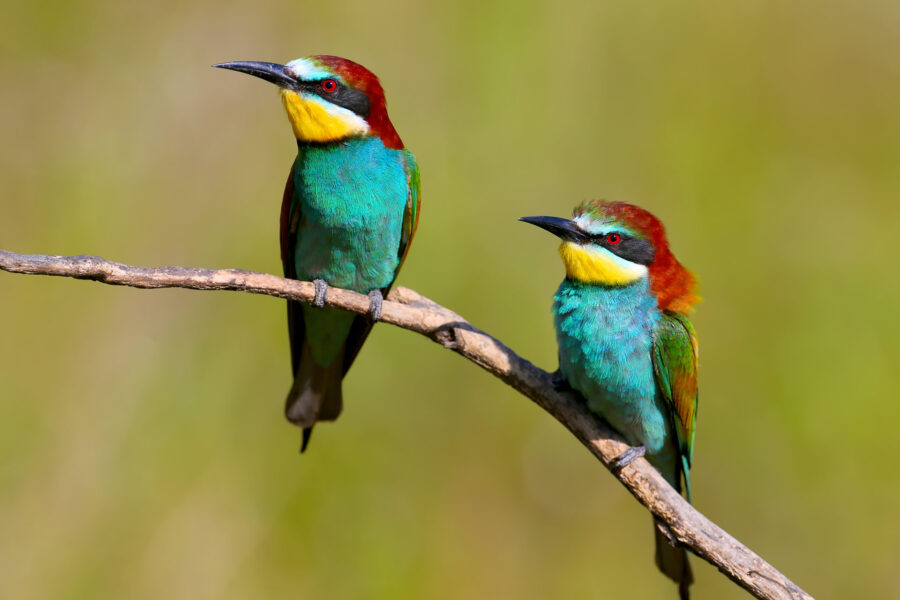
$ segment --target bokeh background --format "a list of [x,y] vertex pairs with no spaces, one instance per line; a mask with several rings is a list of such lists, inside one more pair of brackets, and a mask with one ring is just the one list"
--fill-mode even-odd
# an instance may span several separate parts
[[[274,88],[252,78],[209,68],[216,61],[246,59],[284,61],[307,54],[332,53],[359,60],[382,77],[394,123],[422,166],[424,204],[420,229],[400,282],[452,308],[546,369],[556,368],[549,302],[562,273],[554,239],[515,220],[530,214],[565,215],[583,199],[598,197],[642,203],[664,219],[678,257],[701,276],[703,302],[694,318],[701,337],[701,392],[694,486],[697,507],[817,597],[900,597],[897,438],[899,416],[897,235],[900,222],[900,7],[892,0],[572,2],[275,2],[38,2],[6,3],[0,26],[0,247],[22,252],[89,253],[132,264],[234,267],[279,273],[277,222],[282,186],[296,148]],[[379,325],[345,383],[346,410],[338,424],[319,426],[308,454],[298,456],[299,433],[281,418],[289,371],[283,302],[244,294],[129,290],[70,280],[0,274],[0,595],[6,598],[674,598],[676,589],[653,568],[651,518],[559,424],[503,384],[421,337]],[[711,567],[695,558],[698,600],[747,597]]]

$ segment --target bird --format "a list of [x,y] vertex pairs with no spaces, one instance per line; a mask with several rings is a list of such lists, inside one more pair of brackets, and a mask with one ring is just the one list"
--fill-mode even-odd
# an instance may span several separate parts
[[[280,217],[281,256],[285,278],[313,281],[316,292],[313,305],[288,300],[288,324],[293,382],[285,403],[285,418],[302,429],[301,453],[306,450],[316,422],[336,420],[343,408],[342,382],[376,321],[381,319],[382,303],[405,260],[418,225],[420,206],[420,173],[414,155],[407,150],[388,116],[384,91],[378,78],[368,69],[348,59],[329,55],[312,55],[281,64],[255,61],[224,62],[212,66],[252,75],[276,85],[298,146],[283,194]],[[369,295],[370,307],[367,317],[325,307],[329,285]]]
[[[696,295],[697,278],[680,263],[670,249],[662,222],[647,210],[629,203],[589,200],[575,208],[572,219],[544,216],[524,217],[519,220],[538,226],[562,239],[558,250],[565,267],[565,277],[555,293],[552,308],[558,346],[559,368],[552,377],[556,389],[571,389],[581,394],[592,412],[602,417],[632,446],[614,461],[613,468],[621,468],[643,454],[673,487],[691,499],[690,479],[698,402],[698,337],[688,316],[699,299]],[[693,578],[685,549],[671,545],[659,527],[655,527],[656,563],[660,570],[679,585],[679,598],[687,599]]]

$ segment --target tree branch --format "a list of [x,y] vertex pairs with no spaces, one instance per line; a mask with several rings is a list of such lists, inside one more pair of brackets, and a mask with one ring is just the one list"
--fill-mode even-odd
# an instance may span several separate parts
[[[550,375],[518,355],[498,340],[473,326],[457,314],[406,288],[397,287],[383,304],[382,321],[423,335],[470,360],[528,397],[560,422],[606,466],[628,448],[620,436],[591,414],[576,394],[556,392],[552,386]],[[657,518],[667,525],[672,538],[715,566],[729,578],[759,599],[812,600],[810,596],[770,565],[688,504],[645,459],[641,458],[612,474]],[[26,255],[0,250],[0,269],[14,273],[62,276],[93,280],[108,284],[145,288],[175,287],[200,290],[234,290],[279,297],[309,303],[315,298],[315,288],[311,282],[294,281],[272,275],[236,269],[213,270],[178,267],[144,268],[115,263],[93,256],[73,256]],[[369,300],[366,295],[330,287],[326,305],[363,315],[368,314]]]

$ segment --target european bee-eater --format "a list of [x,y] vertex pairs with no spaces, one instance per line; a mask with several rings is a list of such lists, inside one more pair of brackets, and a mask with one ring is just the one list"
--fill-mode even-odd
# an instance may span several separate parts
[[[303,429],[302,452],[306,448],[315,422],[336,419],[343,408],[341,382],[381,312],[381,304],[405,259],[419,219],[420,179],[416,159],[405,147],[388,117],[383,89],[377,77],[363,66],[342,57],[317,55],[281,64],[262,62],[229,62],[213,66],[249,74],[276,84],[299,147],[283,195],[281,214],[281,254],[285,277],[313,281],[317,287],[314,306],[288,301],[288,323],[294,381],[286,400],[286,418]],[[370,295],[370,318],[324,308],[328,284]]]
[[[559,250],[567,274],[554,296],[553,311],[558,344],[559,367],[554,384],[581,392],[590,410],[604,418],[634,447],[616,461],[620,467],[642,454],[680,492],[682,479],[690,501],[690,474],[698,398],[697,373],[697,337],[687,315],[697,301],[695,276],[678,262],[669,248],[663,224],[648,211],[627,203],[590,201],[576,208],[573,220],[545,216],[521,218],[562,238]],[[656,563],[665,574],[679,584],[680,598],[688,598],[692,576],[685,549],[672,547],[656,529]]]

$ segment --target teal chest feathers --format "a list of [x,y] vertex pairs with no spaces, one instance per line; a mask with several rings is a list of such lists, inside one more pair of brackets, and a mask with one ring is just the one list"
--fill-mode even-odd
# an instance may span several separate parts
[[293,211],[300,210],[295,259],[298,278],[308,280],[320,278],[334,286],[365,292],[386,287],[393,281],[399,262],[402,224],[409,193],[405,151],[388,149],[378,138],[366,138],[334,144],[301,146],[294,169],[294,188]]
[[560,368],[569,385],[584,396],[590,409],[603,417],[633,445],[645,445],[650,455],[667,451],[666,442],[669,425],[655,380],[652,359],[653,336],[659,315],[655,299],[649,290],[648,282],[644,279],[627,286],[611,287],[581,284],[567,280],[563,281],[555,295],[553,309],[558,340]]

